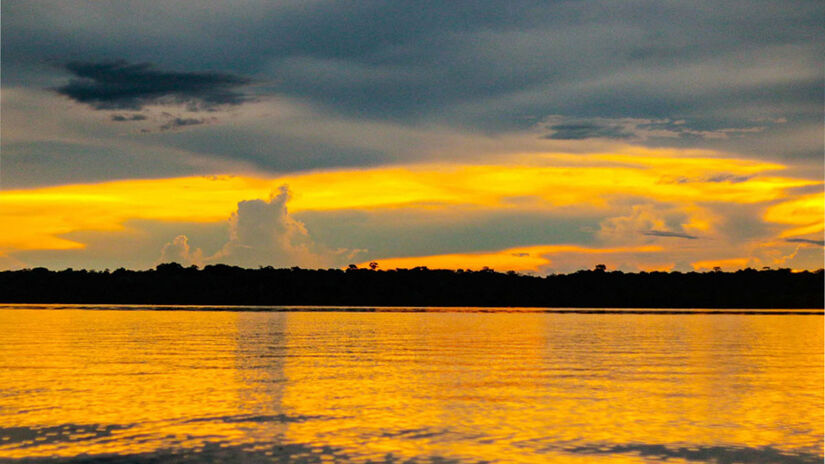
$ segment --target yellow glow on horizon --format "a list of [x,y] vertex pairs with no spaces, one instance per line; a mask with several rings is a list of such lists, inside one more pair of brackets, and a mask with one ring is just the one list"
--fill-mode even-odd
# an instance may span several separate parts
[[696,270],[711,270],[716,267],[719,267],[723,269],[739,269],[748,266],[749,258],[730,258],[732,259],[709,260],[699,261],[691,263],[692,267]]
[[[382,269],[408,269],[422,266],[434,269],[454,269],[480,270],[486,267],[501,271],[538,271],[543,267],[552,263],[551,255],[566,253],[589,254],[644,253],[661,252],[663,248],[658,246],[621,247],[611,248],[594,248],[575,245],[538,245],[534,246],[512,248],[496,251],[445,254],[425,256],[385,258],[377,260]],[[370,261],[359,264],[360,267],[366,267]]]
[[[288,204],[289,211],[400,208],[439,208],[460,206],[464,208],[552,210],[556,208],[608,213],[613,201],[637,197],[682,205],[691,217],[689,226],[697,230],[710,230],[715,219],[696,207],[697,203],[757,203],[787,198],[786,191],[791,188],[821,184],[820,181],[765,175],[784,167],[778,164],[710,156],[705,151],[699,156],[687,156],[673,150],[638,149],[638,154],[627,153],[580,155],[558,154],[539,154],[528,160],[524,155],[494,165],[454,164],[429,164],[314,172],[271,178],[232,175],[111,181],[102,183],[67,185],[0,192],[0,217],[13,226],[0,230],[0,253],[21,250],[78,248],[84,245],[61,237],[69,232],[89,230],[122,230],[126,221],[135,219],[192,222],[217,222],[227,220],[239,201],[266,198],[281,185],[288,184],[294,196]],[[783,210],[769,212],[765,219],[782,216]]]
[[274,187],[272,181],[251,177],[227,176],[177,178],[115,181],[95,184],[80,184],[0,192],[0,215],[6,223],[14,225],[0,230],[0,250],[66,249],[84,247],[82,244],[58,237],[69,232],[87,230],[107,231],[122,230],[124,222],[131,219],[147,219],[167,221],[214,222],[226,220],[242,199],[267,198]]

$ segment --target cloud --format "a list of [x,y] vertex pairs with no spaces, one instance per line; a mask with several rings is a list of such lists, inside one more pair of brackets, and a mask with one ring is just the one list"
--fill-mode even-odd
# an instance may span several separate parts
[[173,117],[159,127],[159,130],[166,131],[178,129],[192,126],[206,124],[217,120],[213,118],[191,118]]
[[[763,125],[734,128],[698,129],[691,127],[686,120],[629,118],[611,118],[597,117],[585,119],[562,115],[551,115],[544,119],[544,127],[551,132],[542,138],[553,140],[567,140],[604,139],[624,140],[640,142],[651,140],[684,139],[727,139],[762,132],[767,128]],[[761,123],[771,122],[777,124],[783,122],[774,122],[761,119]]]
[[94,3],[68,6],[56,1],[4,6],[4,82],[32,82],[31,75],[44,80],[43,61],[56,56],[88,61],[90,57],[129,57],[134,60],[152,60],[163,66],[205,67],[259,73],[281,94],[355,116],[372,118],[447,119],[467,125],[501,128],[527,124],[523,116],[538,118],[560,112],[581,117],[595,116],[657,118],[694,116],[715,127],[724,127],[718,117],[740,111],[765,120],[785,118],[793,125],[802,117],[818,122],[820,114],[821,77],[822,5],[812,1],[788,10],[777,0],[764,2],[760,8],[748,8],[738,4],[704,6],[654,2],[598,4],[601,14],[592,15],[593,5],[575,2],[515,1],[507,11],[457,2],[440,2],[412,7],[403,3],[364,3],[356,5],[251,2],[212,1],[209,13],[190,11],[185,17],[168,5],[155,3],[138,12],[121,5]]
[[316,267],[321,258],[311,251],[312,241],[304,225],[290,216],[286,205],[290,198],[290,193],[287,186],[283,185],[266,200],[247,200],[239,202],[236,210],[230,218],[230,239],[219,252],[209,260],[244,266],[281,266],[294,265]]
[[786,242],[795,243],[800,243],[813,245],[820,246],[825,246],[825,241],[821,240],[815,240],[800,238],[789,238],[785,239]]
[[719,174],[711,176],[704,179],[704,181],[717,183],[721,182],[738,183],[745,182],[749,180],[755,176],[751,175],[740,175],[740,176],[729,174]]
[[663,237],[676,237],[692,239],[698,238],[680,231],[687,219],[686,214],[680,211],[651,204],[638,204],[632,206],[630,213],[626,215],[607,218],[600,223],[599,237],[609,242],[633,242],[637,240],[639,234],[646,236]]
[[[121,69],[150,61],[154,65],[132,75],[165,74],[190,76],[195,73],[165,71],[217,71],[225,75],[255,77],[255,95],[309,109],[315,114],[265,119],[269,127],[250,117],[235,124],[194,131],[175,131],[140,138],[149,152],[162,145],[201,156],[248,163],[277,172],[345,166],[368,166],[421,159],[421,153],[439,145],[435,131],[455,131],[467,138],[528,131],[531,139],[556,152],[560,146],[579,153],[584,142],[609,140],[654,145],[699,146],[799,163],[821,164],[821,71],[822,5],[814,2],[785,9],[775,0],[761,8],[690,6],[649,2],[601,5],[604,14],[592,15],[592,6],[576,2],[516,2],[507,10],[473,7],[458,1],[417,6],[369,3],[348,6],[329,3],[212,2],[208,13],[191,11],[184,17],[167,4],[154,3],[138,12],[118,4],[94,2],[69,6],[57,1],[3,5],[3,89],[67,87],[65,70],[43,65],[55,57],[82,64],[111,64],[111,58],[122,57]],[[684,125],[697,135],[645,137],[621,124],[623,117],[641,121],[686,120]],[[551,131],[536,123],[552,114],[565,114],[550,140],[538,138]],[[441,159],[480,153],[473,146],[441,149]],[[97,100],[83,93],[88,104],[136,104],[134,97]],[[103,81],[73,75],[82,89],[107,87]],[[97,126],[72,138],[98,143]],[[170,98],[138,92],[156,104]],[[52,169],[51,165],[28,167],[38,174]],[[40,112],[52,112],[55,102],[35,108]],[[15,168],[11,178],[27,176]],[[241,119],[252,108],[243,104]],[[377,121],[397,127],[376,127]],[[229,90],[242,95],[241,85]],[[743,132],[767,127],[762,133]]]
[[290,199],[290,191],[286,185],[282,185],[265,200],[260,199],[240,201],[229,219],[229,239],[217,252],[210,256],[205,256],[201,249],[194,249],[190,246],[188,237],[180,234],[172,241],[164,245],[158,262],[176,262],[186,265],[196,265],[220,263],[249,267],[267,266],[280,267],[300,266],[307,268],[316,268],[332,266],[339,267],[367,250],[342,248],[333,250],[315,242],[311,237],[303,223],[293,218],[287,210],[287,203]]
[[304,225],[289,214],[286,206],[291,194],[287,186],[283,185],[266,200],[259,199],[240,201],[229,219],[229,240],[212,256],[204,256],[201,249],[194,249],[190,246],[188,237],[180,234],[172,241],[163,246],[159,262],[176,262],[186,265],[196,265],[220,263],[251,267],[265,266],[284,267],[298,266],[315,268],[329,263],[330,256],[342,253],[330,253],[324,248],[314,243]]
[[237,89],[251,82],[246,78],[229,74],[202,72],[176,72],[155,70],[150,63],[129,64],[125,61],[113,61],[111,62],[71,62],[65,65],[65,69],[75,76],[68,84],[55,88],[56,92],[80,103],[86,104],[97,110],[139,110],[148,105],[184,104],[193,110],[207,110],[224,105],[238,105],[251,99]]
[[667,231],[657,230],[642,231],[642,235],[650,236],[665,237],[670,237],[690,239],[698,239],[698,237],[696,236],[683,233]]
[[141,121],[147,119],[147,116],[140,114],[135,114],[126,116],[119,114],[113,114],[110,119],[115,122]]
[[559,140],[579,140],[591,138],[628,139],[636,137],[633,133],[626,130],[626,128],[618,124],[606,124],[586,121],[584,122],[577,122],[554,124],[547,127],[553,132],[544,138]]
[[11,270],[22,269],[31,266],[27,266],[26,263],[16,258],[0,253],[0,269],[5,270]]
[[166,244],[162,249],[158,263],[176,262],[185,266],[195,265],[200,266],[203,264],[203,254],[201,249],[191,249],[187,236],[183,235],[178,235],[173,241]]

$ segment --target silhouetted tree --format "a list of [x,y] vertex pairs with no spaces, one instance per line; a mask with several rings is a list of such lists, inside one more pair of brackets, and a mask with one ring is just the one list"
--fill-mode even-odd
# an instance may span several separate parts
[[500,273],[486,267],[480,271],[431,270],[425,267],[387,270],[359,269],[354,264],[342,269],[313,270],[297,268],[279,269],[268,267],[248,269],[220,264],[185,268],[177,263],[164,263],[151,270],[135,271],[120,268],[112,272],[94,272],[68,269],[57,272],[42,268],[0,272],[0,303],[114,303],[160,304],[318,305],[415,306],[503,306],[667,308],[822,308],[825,283],[822,270],[793,272],[789,269],[765,270],[746,269],[734,272],[655,272],[626,273],[596,269],[544,276],[522,275],[512,271]]

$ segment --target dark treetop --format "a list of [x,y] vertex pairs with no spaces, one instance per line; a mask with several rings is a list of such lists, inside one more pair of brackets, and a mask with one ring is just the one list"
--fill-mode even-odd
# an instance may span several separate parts
[[100,272],[81,270],[50,271],[44,268],[0,272],[0,302],[15,303],[186,304],[213,305],[324,305],[357,306],[510,306],[533,307],[700,308],[823,308],[824,281],[822,271],[793,273],[787,269],[757,271],[749,269],[732,272],[682,273],[678,272],[624,273],[619,271],[607,272],[600,266],[595,270],[562,275],[534,276],[518,274],[514,272],[430,270],[426,268],[400,269],[386,271],[354,268],[321,270],[260,268],[248,269],[224,265],[209,265],[202,269],[170,263],[145,271],[118,270]]

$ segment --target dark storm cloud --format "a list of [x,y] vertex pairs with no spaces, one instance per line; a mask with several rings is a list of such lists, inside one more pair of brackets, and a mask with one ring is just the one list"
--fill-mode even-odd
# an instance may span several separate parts
[[545,118],[545,128],[551,132],[542,138],[557,140],[580,140],[598,138],[620,140],[631,140],[635,142],[655,140],[657,144],[667,140],[691,144],[704,140],[741,138],[747,135],[762,133],[771,125],[784,124],[786,120],[772,121],[760,120],[760,125],[756,125],[756,121],[747,121],[749,125],[738,124],[738,127],[712,127],[700,121],[675,120],[666,118],[661,119],[639,118],[607,118],[601,117],[585,119],[573,118],[562,115],[552,115]]
[[76,77],[67,84],[54,89],[60,94],[80,103],[88,104],[94,108],[103,110],[122,109],[141,110],[145,105],[158,104],[184,104],[196,110],[210,109],[222,105],[238,105],[249,99],[237,89],[247,84],[251,81],[239,76],[217,73],[173,72],[156,70],[149,63],[130,64],[124,61],[102,62],[72,62],[65,65],[65,69]]
[[119,114],[115,114],[110,117],[111,121],[118,122],[141,121],[147,119],[147,116],[140,114],[133,114],[128,116]]
[[174,117],[159,127],[160,131],[165,131],[192,126],[205,124],[209,122],[209,120],[202,118],[188,118]]
[[705,180],[708,182],[717,183],[725,182],[734,183],[738,183],[745,182],[749,180],[755,176],[748,176],[728,174],[720,174],[713,176],[709,177]]
[[726,173],[722,173],[704,177],[699,177],[691,178],[683,176],[668,176],[661,178],[659,182],[663,184],[673,183],[671,184],[683,184],[699,182],[700,183],[708,182],[713,183],[721,183],[725,182],[734,184],[738,183],[745,182],[755,177],[756,176],[737,175]]
[[602,125],[594,123],[584,122],[579,123],[570,123],[550,125],[548,128],[553,132],[544,138],[559,140],[580,140],[592,138],[627,139],[634,138],[634,134],[626,131],[624,127],[617,125]]
[[825,241],[821,240],[815,240],[800,238],[789,238],[785,239],[786,242],[795,243],[801,243],[819,246],[825,246]]
[[650,230],[648,231],[642,232],[642,235],[650,236],[665,237],[681,238],[694,240],[699,238],[697,236],[681,233],[668,231],[654,230]]
[[[35,63],[41,57],[69,56],[78,59],[122,57],[189,69],[221,69],[273,79],[273,90],[356,116],[401,118],[448,117],[456,122],[503,128],[549,114],[616,117],[670,117],[677,113],[707,117],[703,108],[730,110],[749,107],[763,112],[786,102],[810,102],[811,94],[821,95],[820,57],[817,51],[825,9],[820,2],[799,3],[792,9],[777,1],[737,2],[700,5],[677,2],[551,2],[517,1],[507,2],[448,2],[252,3],[214,2],[207,11],[182,11],[156,2],[139,9],[120,4],[64,7],[58,4],[4,4],[4,28],[17,33],[4,35],[3,57],[13,63]],[[727,118],[718,111],[714,118]]]
[[[551,126],[545,122],[548,115],[564,115],[548,138],[572,141],[596,137],[660,146],[706,147],[774,159],[821,161],[821,105],[823,94],[821,43],[825,40],[825,2],[798,2],[791,8],[779,0],[692,3],[669,1],[609,2],[541,1],[496,2],[210,2],[209,8],[184,8],[168,2],[129,3],[2,2],[3,85],[30,87],[60,87],[66,95],[93,106],[123,110],[172,99],[203,106],[243,102],[244,75],[256,79],[255,96],[278,95],[328,117],[388,121],[412,128],[434,127],[489,134]],[[258,146],[257,152],[227,151],[226,156],[289,169],[270,148],[286,137],[296,146],[324,145],[334,154],[340,142],[325,132],[310,136],[279,133]],[[650,135],[661,127],[629,127],[607,121],[624,119],[687,121],[674,137]],[[48,65],[57,58],[88,66],[69,84]],[[306,152],[289,156],[314,158],[320,167],[341,165],[340,157]],[[394,147],[382,147],[383,153],[370,163],[395,162]],[[186,81],[179,93],[165,86],[167,76]],[[723,133],[721,129],[748,129],[765,125],[764,132]],[[112,75],[120,72],[136,78],[139,86]],[[154,63],[157,68],[112,61],[122,59],[132,63]],[[758,122],[785,119],[781,124]]]

